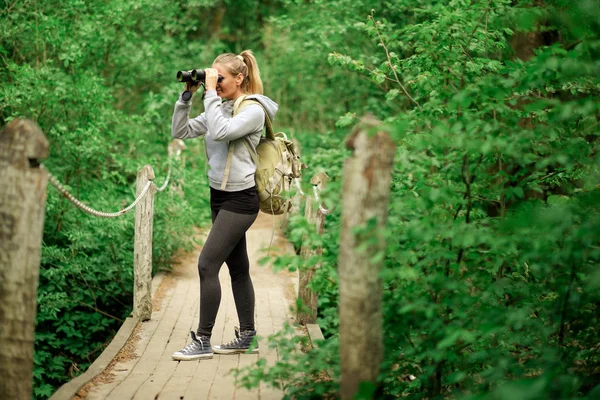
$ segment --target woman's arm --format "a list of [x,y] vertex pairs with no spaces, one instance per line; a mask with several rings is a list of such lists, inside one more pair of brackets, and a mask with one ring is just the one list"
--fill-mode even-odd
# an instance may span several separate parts
[[191,108],[191,101],[185,101],[180,98],[175,105],[172,121],[172,137],[175,138],[184,139],[193,138],[205,135],[207,131],[207,121],[204,113],[197,117],[189,120],[189,115]]
[[223,116],[221,105],[221,100],[216,91],[211,90],[207,90],[205,94],[205,101],[204,99],[206,122],[210,137],[215,141],[233,141],[251,133],[262,129],[265,122],[265,116],[263,108],[258,105],[252,105],[245,107],[242,111],[231,118],[227,118]]

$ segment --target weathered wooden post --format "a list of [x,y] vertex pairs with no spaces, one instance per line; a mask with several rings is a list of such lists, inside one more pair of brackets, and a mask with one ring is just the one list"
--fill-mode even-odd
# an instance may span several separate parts
[[[181,153],[187,148],[183,140],[179,139],[174,139],[168,146],[168,155],[169,159],[173,159],[179,161],[181,157]],[[183,185],[182,187],[183,179],[178,180],[172,180],[171,189],[171,193],[176,193],[179,197],[184,198]]]
[[[297,315],[297,322],[304,325],[316,323],[318,307],[318,294],[307,287],[313,278],[316,270],[321,266],[317,264],[299,272],[299,282],[298,297],[301,301],[304,307],[298,308]],[[314,225],[318,234],[322,236],[324,227],[325,215],[319,209],[320,204],[315,201],[311,196],[306,196],[305,217],[311,225]],[[319,191],[325,187],[326,183],[329,178],[326,173],[322,172],[315,175],[311,180],[311,184]],[[305,259],[309,258],[314,255],[322,255],[322,248],[317,248],[313,249],[303,244],[301,248],[301,256]]]
[[[302,190],[299,183],[298,184],[297,190],[292,200],[292,207],[291,212],[296,214],[300,212],[301,206],[300,208],[303,195]],[[295,139],[293,139],[294,147],[298,156],[301,157],[301,150],[300,143]],[[301,181],[296,181],[299,182]]]
[[168,154],[169,158],[175,158],[176,160],[179,159],[180,155],[181,155],[182,151],[186,149],[186,146],[183,140],[179,139],[175,139],[171,141],[171,142],[168,146]]
[[154,197],[155,187],[151,182],[156,178],[152,169],[148,164],[137,173],[136,188],[136,197],[140,196],[143,190],[149,182],[151,183],[147,193],[136,206],[135,227],[134,258],[134,316],[138,318],[142,321],[150,320],[152,309],[151,289],[152,273],[152,242]]
[[[286,231],[290,219],[293,214],[298,214],[300,211],[300,207],[301,201],[303,194],[298,180],[294,179],[291,183],[289,190],[292,190],[297,185],[297,189],[294,196],[291,199],[288,208],[287,212],[282,215],[282,219],[280,227],[282,231]],[[301,151],[299,142],[296,139],[292,139],[297,156],[301,156]]]
[[49,146],[46,137],[33,121],[14,119],[0,134],[0,392],[3,399],[31,399],[32,389],[33,351],[38,280],[46,201],[46,191],[48,179],[48,172],[40,167],[38,160],[48,158]]
[[[346,141],[346,146],[354,152],[345,162],[343,174],[342,215],[342,224],[339,263],[338,267],[340,298],[339,304],[341,368],[341,399],[351,399],[357,392],[361,382],[376,383],[383,354],[382,314],[382,287],[380,275],[383,263],[381,255],[385,251],[384,233],[387,217],[395,144],[386,132],[377,131],[380,122],[371,117],[365,117]],[[364,247],[364,241],[374,242],[372,246]],[[366,228],[374,220],[374,226]]]

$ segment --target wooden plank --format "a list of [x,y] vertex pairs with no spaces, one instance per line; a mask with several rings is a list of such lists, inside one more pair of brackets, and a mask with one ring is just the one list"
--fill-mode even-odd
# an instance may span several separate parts
[[[249,390],[242,387],[236,387],[234,395],[234,400],[259,400],[259,390],[257,389]],[[240,354],[239,359],[238,368],[242,368],[249,367],[255,365],[259,357],[259,354]]]
[[[195,300],[192,305],[187,311],[183,312],[174,331],[174,334],[170,343],[171,348],[164,353],[168,358],[166,361],[163,356],[161,363],[176,363],[175,369],[166,383],[160,392],[160,398],[177,399],[185,395],[185,392],[192,379],[197,368],[198,361],[173,361],[171,355],[173,352],[177,351],[183,347],[182,342],[188,344],[190,339],[189,331],[197,331],[197,326],[199,301],[199,297],[197,294]],[[196,291],[199,295],[199,284],[192,285],[191,292]],[[176,332],[179,332],[176,337]],[[178,339],[183,336],[183,339]]]
[[206,360],[197,361],[197,367],[193,378],[185,390],[184,399],[209,399],[209,393],[212,387],[212,384],[216,374],[218,362],[217,358]]
[[128,377],[117,386],[110,394],[110,398],[132,399],[139,388],[150,376],[154,371],[163,353],[175,323],[185,303],[190,285],[189,281],[184,280],[178,282],[173,292],[171,300],[164,312],[163,318],[159,321],[139,359]]
[[229,400],[233,399],[235,388],[235,382],[231,369],[237,367],[239,362],[239,354],[233,354],[231,355],[220,355],[214,357],[218,360],[218,364],[215,376],[214,376],[209,396],[210,400]]
[[[267,306],[265,311],[267,316],[263,328],[264,340],[259,341],[261,358],[265,359],[268,366],[273,366],[278,359],[277,349],[268,348],[268,337],[279,329],[275,327],[272,312],[272,308],[270,294],[270,290],[266,289],[260,295],[266,299]],[[266,383],[260,382],[259,386],[260,396],[261,400],[265,398],[272,398],[277,395],[278,391],[277,389],[269,387]],[[280,394],[279,398],[281,398]]]
[[[189,332],[189,328],[193,321],[195,313],[189,308],[195,304],[199,294],[197,282],[190,274],[186,276],[187,286],[185,292],[180,296],[183,300],[180,304],[179,313],[175,313],[177,317],[170,326],[166,326],[164,331],[167,335],[160,338],[156,345],[156,353],[161,355],[157,359],[153,369],[146,380],[135,393],[133,399],[146,399],[153,398],[159,394],[174,373],[180,362],[172,360],[172,354],[182,348],[191,340]],[[149,363],[148,371],[152,365]],[[192,268],[187,267],[186,271]]]
[[308,333],[310,341],[313,347],[318,347],[315,343],[315,342],[320,340],[324,340],[324,337],[320,328],[318,324],[307,324],[306,326]]
[[[231,355],[219,355],[215,354],[215,357],[218,361],[216,373],[215,373],[209,396],[210,400],[221,400],[225,399],[229,400],[233,399],[235,388],[235,384],[231,369],[237,367],[239,362],[239,355],[235,354]],[[228,342],[234,338],[234,326],[238,326],[238,318],[232,291],[230,278],[226,267],[222,269],[227,276],[221,280],[223,290],[222,297],[222,302],[224,301],[220,308],[219,314],[223,315],[223,321],[222,336],[219,342]]]
[[71,399],[79,390],[83,386],[106,368],[121,349],[126,343],[138,322],[137,318],[127,318],[111,342],[107,347],[88,369],[85,373],[74,379],[62,386],[52,395],[51,400],[64,400]]
[[[185,398],[185,392],[187,387],[190,383],[194,376],[175,376],[173,375],[166,386],[157,394],[156,399],[165,400],[180,400]],[[196,367],[197,361],[188,362],[186,363],[195,367]],[[152,397],[142,397],[144,398],[153,399]],[[195,397],[190,397],[191,400],[195,399]]]
[[[133,327],[126,335],[127,341],[123,347],[130,346],[135,350],[136,357],[120,360],[111,368],[109,373],[104,372],[93,379],[97,378],[103,383],[96,383],[92,382],[90,387],[83,388],[88,394],[86,399],[90,400],[110,398],[110,393],[123,381],[127,378],[139,360],[139,355],[142,354],[173,296],[166,296],[169,289],[163,287],[163,291],[162,301],[159,307],[152,314],[152,320],[141,324],[136,330],[136,337],[133,337]],[[153,279],[153,298],[155,298],[160,285],[164,280],[164,273],[159,273]],[[71,399],[77,391],[65,395],[64,399]],[[109,347],[122,335],[120,330]],[[113,351],[107,359],[114,359],[116,355]],[[108,347],[105,352],[109,351]],[[92,365],[88,370],[92,369]]]
[[145,400],[146,399],[153,399],[158,397],[166,383],[171,377],[177,365],[177,362],[170,360],[164,360],[158,364],[156,368],[139,387],[134,394],[133,399]]

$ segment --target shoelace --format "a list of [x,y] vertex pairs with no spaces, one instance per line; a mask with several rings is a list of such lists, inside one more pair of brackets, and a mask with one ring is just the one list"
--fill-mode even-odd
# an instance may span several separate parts
[[183,352],[191,352],[196,350],[202,347],[201,343],[199,342],[192,342],[184,348]]
[[225,347],[230,347],[235,346],[239,344],[243,341],[243,338],[239,336],[236,337],[236,338],[229,342],[223,345]]
[[204,345],[202,337],[198,338],[196,336],[193,331],[192,333],[191,331],[192,341],[192,342],[186,346],[183,350],[181,350],[182,353],[186,353],[197,350],[198,349],[203,349]]

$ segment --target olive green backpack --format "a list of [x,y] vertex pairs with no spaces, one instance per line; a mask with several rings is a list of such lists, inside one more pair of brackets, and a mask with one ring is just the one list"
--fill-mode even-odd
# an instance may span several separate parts
[[243,142],[250,154],[256,166],[255,180],[260,204],[260,210],[266,213],[276,215],[283,214],[291,208],[291,201],[287,193],[291,186],[293,179],[301,177],[301,168],[305,167],[295,149],[294,144],[283,132],[274,133],[270,117],[260,102],[252,99],[245,100],[245,96],[240,96],[234,104],[233,112],[234,116],[244,108],[252,104],[259,104],[265,112],[266,135],[261,137],[259,144],[255,149],[247,136],[229,143],[229,151],[221,188],[224,189],[228,179],[235,145],[237,141]]

